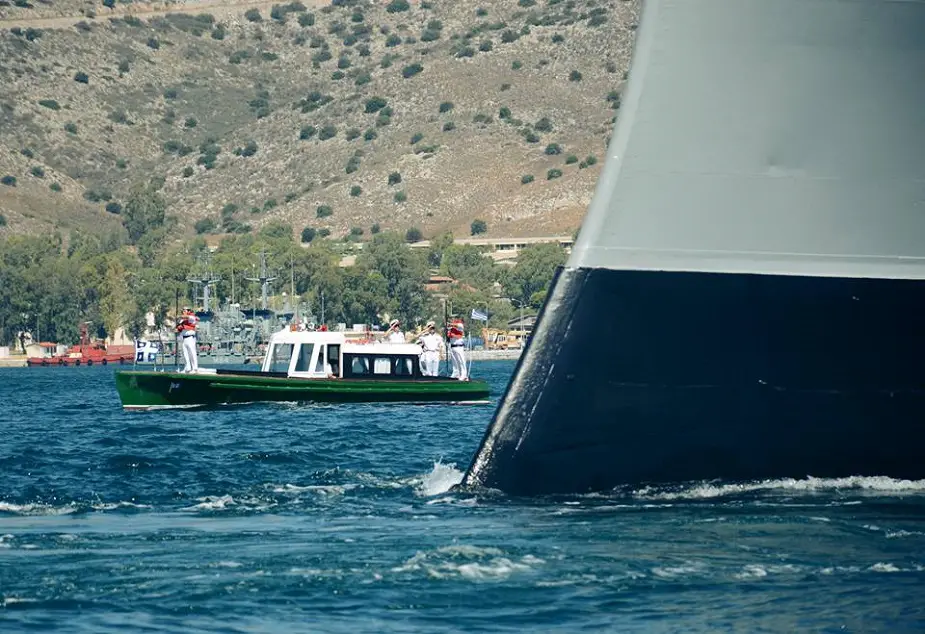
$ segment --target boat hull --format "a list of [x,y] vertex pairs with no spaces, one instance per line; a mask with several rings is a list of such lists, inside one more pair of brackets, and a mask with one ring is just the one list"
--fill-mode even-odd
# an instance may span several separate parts
[[188,407],[272,401],[349,403],[370,402],[466,402],[487,400],[490,392],[488,385],[482,381],[459,381],[448,379],[388,380],[335,379],[302,379],[263,375],[259,373],[213,374],[188,374],[175,372],[121,371],[115,374],[116,388],[125,409],[147,409],[177,407]]
[[[866,475],[911,479],[925,478],[925,336],[920,317],[925,311],[925,285],[922,281],[583,269],[563,271],[465,480],[466,485],[496,488],[515,495],[597,491],[625,484],[656,483],[714,479],[745,480]],[[601,315],[607,318],[606,333],[600,334]]]

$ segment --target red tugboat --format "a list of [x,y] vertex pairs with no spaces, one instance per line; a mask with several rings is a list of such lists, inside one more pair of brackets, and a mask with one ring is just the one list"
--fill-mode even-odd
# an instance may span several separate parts
[[[102,341],[91,342],[89,337],[87,323],[80,324],[80,344],[72,346],[68,349],[66,354],[37,357],[29,357],[26,362],[30,366],[48,366],[53,365],[66,366],[75,365],[73,366],[116,363],[120,364],[131,363],[134,359],[134,347],[130,345],[119,345],[107,347]],[[55,348],[54,344],[40,343],[44,349]]]

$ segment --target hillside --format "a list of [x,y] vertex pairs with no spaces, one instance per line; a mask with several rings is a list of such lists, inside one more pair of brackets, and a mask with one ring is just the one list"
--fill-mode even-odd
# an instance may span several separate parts
[[637,3],[614,0],[485,0],[477,5],[446,2],[343,2],[331,5],[213,2],[165,5],[115,4],[114,9],[79,1],[49,0],[24,9],[34,0],[0,0],[0,178],[0,210],[7,222],[0,231],[28,233],[119,225],[119,207],[133,185],[162,178],[162,193],[188,235],[214,221],[216,231],[246,231],[273,220],[330,230],[335,238],[354,230],[420,228],[426,237],[446,228],[465,236],[473,219],[485,220],[489,236],[540,235],[569,232],[577,227],[593,193],[628,64],[637,13]]

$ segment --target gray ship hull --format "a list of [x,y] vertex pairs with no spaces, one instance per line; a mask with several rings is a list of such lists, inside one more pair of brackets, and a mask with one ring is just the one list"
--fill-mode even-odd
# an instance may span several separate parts
[[922,323],[925,306],[925,30],[925,2],[790,0],[729,2],[648,0],[645,4],[624,103],[598,187],[571,258],[557,280],[507,392],[463,481],[519,494],[604,490],[625,483],[819,476],[880,475],[925,478],[925,340]]

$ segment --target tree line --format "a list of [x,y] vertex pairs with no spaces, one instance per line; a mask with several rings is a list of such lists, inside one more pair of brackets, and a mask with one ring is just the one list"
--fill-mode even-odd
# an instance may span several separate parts
[[123,326],[132,337],[144,333],[146,314],[153,313],[156,324],[161,326],[174,311],[177,295],[183,304],[192,304],[190,279],[202,275],[205,260],[218,280],[212,295],[222,302],[233,295],[243,307],[259,304],[260,285],[247,279],[255,277],[260,252],[266,253],[268,268],[277,276],[272,292],[290,291],[290,272],[297,296],[319,316],[322,293],[326,322],[381,324],[385,316],[396,317],[408,327],[443,318],[442,298],[424,288],[433,271],[455,279],[446,297],[454,314],[467,317],[475,307],[490,314],[490,325],[503,327],[521,305],[539,308],[557,266],[565,263],[565,250],[554,244],[535,245],[521,251],[514,267],[501,265],[486,257],[478,246],[456,244],[449,232],[436,237],[428,249],[412,249],[398,233],[381,232],[364,244],[352,266],[339,267],[341,243],[320,239],[304,248],[295,239],[292,227],[280,222],[269,223],[256,234],[228,235],[212,253],[201,237],[186,241],[169,240],[176,221],[165,214],[166,204],[152,187],[134,189],[123,210],[124,231],[104,234],[73,233],[66,235],[0,237],[0,344],[11,344],[20,331],[29,331],[43,340],[76,343],[81,322],[91,322],[91,332],[98,337],[110,336]]

